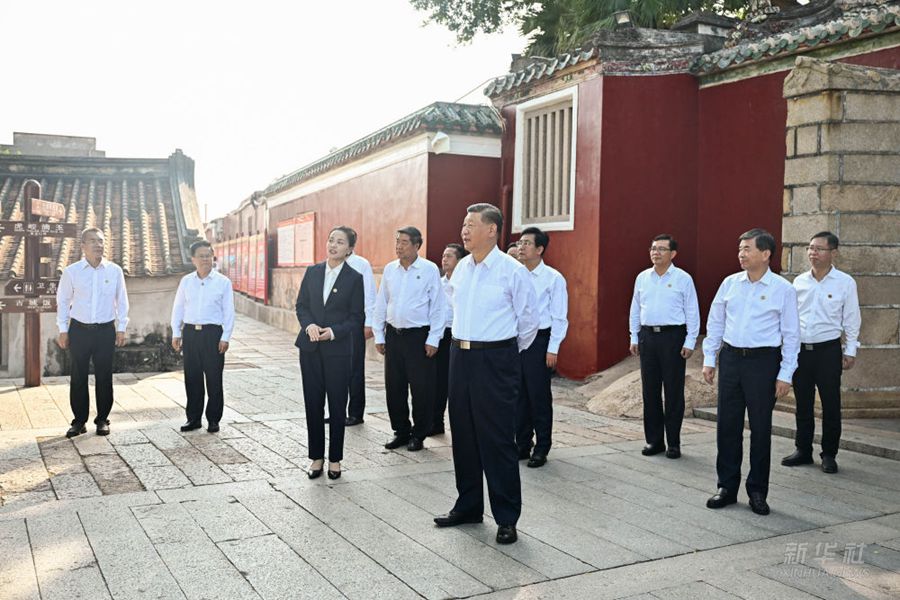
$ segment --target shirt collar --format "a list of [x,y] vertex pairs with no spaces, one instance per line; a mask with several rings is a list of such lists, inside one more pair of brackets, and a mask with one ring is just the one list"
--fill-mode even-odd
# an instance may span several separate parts
[[671,274],[674,274],[676,268],[674,263],[670,263],[670,264],[666,271],[661,275],[656,272],[655,267],[651,267],[650,270],[652,274],[660,278],[664,277]]
[[[421,261],[419,256],[417,256],[415,260],[410,264],[409,269],[405,269],[407,270],[412,269],[419,269],[421,266],[422,261]],[[401,264],[398,258],[398,266],[402,269],[405,267]]]
[[[759,282],[763,284],[768,286],[773,278],[774,274],[769,267],[766,272],[760,279]],[[742,271],[739,278],[740,281],[749,281],[749,277],[747,271]]]
[[[499,250],[498,246],[495,245],[482,262],[486,268],[490,269],[494,264],[497,260],[502,260],[503,253]],[[473,265],[475,264],[474,259],[472,259]]]
[[[80,261],[82,264],[82,268],[93,268],[84,256]],[[105,258],[101,258],[101,260],[97,268],[98,269],[105,268],[109,261]]]
[[546,270],[546,266],[542,259],[535,268],[531,272],[533,276],[538,277]]
[[338,266],[334,268],[330,268],[327,263],[326,261],[325,265],[326,269],[326,274],[335,273],[335,274],[339,274],[342,268],[346,261],[342,261]]

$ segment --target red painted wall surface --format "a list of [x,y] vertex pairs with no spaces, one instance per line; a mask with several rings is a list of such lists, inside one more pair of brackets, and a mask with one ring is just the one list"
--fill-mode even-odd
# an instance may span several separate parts
[[447,154],[430,154],[428,161],[428,182],[427,233],[425,223],[415,224],[426,234],[425,245],[425,256],[440,267],[441,256],[446,245],[452,242],[461,243],[460,233],[467,206],[480,202],[498,203],[500,195],[500,160],[496,158],[466,156]]
[[316,211],[315,255],[317,263],[324,260],[328,234],[334,226],[347,225],[356,230],[359,236],[356,248],[357,253],[368,259],[377,271],[396,257],[394,247],[394,232],[405,225],[415,225],[423,229],[427,219],[427,193],[428,159],[426,155],[420,155],[307,195],[269,210],[269,231],[275,231],[278,222],[308,211]]
[[[636,274],[650,266],[648,249],[654,236],[660,233],[671,233],[681,245],[674,262],[693,275],[696,271],[697,193],[697,88],[695,79],[687,74],[649,77],[604,77],[599,210],[599,287],[597,291],[597,307],[599,316],[597,364],[593,370],[603,370],[627,356],[629,340],[628,316]],[[583,136],[579,129],[579,147]]]

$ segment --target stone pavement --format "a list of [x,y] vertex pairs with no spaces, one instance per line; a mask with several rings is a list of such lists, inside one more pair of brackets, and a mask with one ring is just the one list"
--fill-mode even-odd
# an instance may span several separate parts
[[[306,479],[306,434],[296,355],[290,335],[242,317],[226,364],[226,416],[220,434],[177,431],[184,419],[182,378],[176,373],[117,375],[112,433],[107,439],[89,433],[69,441],[62,436],[69,421],[66,378],[48,378],[41,388],[25,389],[20,381],[0,380],[0,599],[111,598],[588,598],[897,598],[900,591],[900,462],[841,451],[839,475],[825,475],[816,467],[785,469],[777,459],[791,450],[789,439],[774,438],[770,517],[756,516],[742,503],[716,512],[703,507],[715,484],[715,430],[710,421],[686,420],[681,460],[641,457],[641,422],[596,416],[562,397],[555,414],[555,447],[545,468],[522,470],[524,504],[517,545],[497,546],[493,522],[445,530],[434,528],[431,516],[449,509],[455,496],[449,435],[427,439],[423,452],[387,451],[381,446],[390,436],[378,362],[368,364],[369,413],[363,426],[348,428],[344,477],[336,481]],[[565,397],[565,381],[556,388]]]

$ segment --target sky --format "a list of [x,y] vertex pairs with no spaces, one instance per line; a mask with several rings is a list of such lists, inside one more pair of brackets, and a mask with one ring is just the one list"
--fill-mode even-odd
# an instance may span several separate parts
[[203,2],[195,0],[67,1],[30,0],[0,3],[0,26],[5,49],[0,90],[0,143],[11,145],[14,131],[95,137],[108,157],[165,158],[178,148],[196,161],[195,182],[201,213],[211,219],[226,214],[254,191],[263,189],[272,181],[437,100],[487,103],[481,92],[489,78],[506,74],[512,53],[521,52],[527,42],[512,29],[459,46],[450,32],[437,25],[423,26],[425,15],[414,10],[406,0],[366,0]]

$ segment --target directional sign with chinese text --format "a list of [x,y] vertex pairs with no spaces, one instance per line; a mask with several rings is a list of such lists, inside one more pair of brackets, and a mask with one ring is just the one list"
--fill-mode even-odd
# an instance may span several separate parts
[[33,215],[59,219],[65,219],[65,205],[60,203],[44,200],[37,198],[32,198],[31,211]]
[[41,237],[45,236],[58,237],[77,237],[77,224],[73,223],[50,223],[46,222],[28,223],[20,221],[0,220],[0,235],[25,235],[31,237]]
[[38,298],[10,298],[0,298],[0,313],[26,313],[55,312],[57,308],[56,297]]
[[4,293],[8,295],[25,296],[35,294],[40,296],[47,295],[55,295],[57,290],[59,279],[43,279],[35,281],[26,281],[22,279],[11,279],[5,284]]

